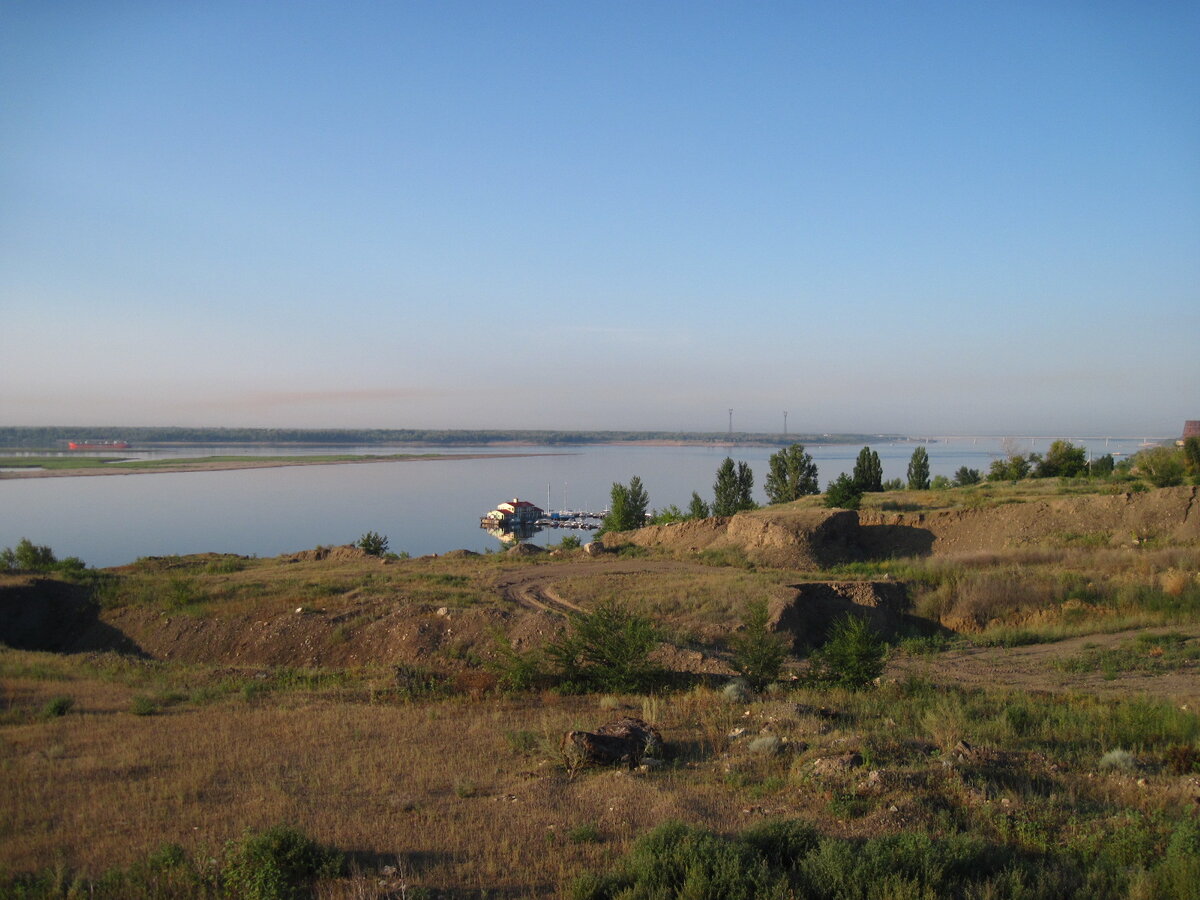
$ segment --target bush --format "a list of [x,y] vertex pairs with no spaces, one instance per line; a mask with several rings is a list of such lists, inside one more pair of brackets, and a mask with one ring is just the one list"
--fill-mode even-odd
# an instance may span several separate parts
[[486,665],[498,674],[500,687],[513,691],[528,691],[542,686],[548,679],[544,661],[541,654],[535,650],[518,651],[512,644],[507,635],[498,630],[493,635],[495,643],[495,657]]
[[22,538],[16,547],[0,549],[0,571],[21,572],[55,572],[71,577],[78,577],[85,574],[86,564],[77,557],[68,557],[59,561],[50,546],[33,544],[28,538]]
[[757,898],[786,897],[787,881],[773,871],[755,846],[743,841],[726,839],[705,830],[673,822],[661,825],[638,840],[616,872],[602,876],[585,876],[576,882],[571,895],[578,900],[606,900],[610,898],[719,898],[723,900],[753,900]]
[[748,685],[755,691],[760,691],[768,684],[777,680],[789,651],[788,642],[784,637],[771,631],[769,627],[770,614],[767,601],[760,599],[748,603],[742,630],[734,633],[730,641],[733,668],[742,675]]
[[851,509],[856,510],[861,506],[862,493],[858,486],[850,475],[843,473],[830,483],[826,491],[824,505],[829,508]]
[[981,481],[981,474],[979,470],[970,468],[963,466],[958,469],[954,476],[953,485],[962,487],[976,484]]
[[833,625],[828,639],[823,646],[812,654],[809,679],[817,685],[841,687],[856,691],[869,688],[883,672],[887,649],[886,644],[865,619],[847,613]]
[[66,695],[61,695],[52,698],[43,705],[41,712],[41,717],[47,719],[61,717],[67,714],[73,706],[74,702],[73,697]]
[[1135,469],[1156,487],[1167,487],[1182,484],[1185,471],[1184,453],[1176,448],[1156,447],[1138,453],[1134,458]]
[[277,825],[260,832],[248,832],[241,840],[227,844],[222,877],[224,888],[236,896],[248,900],[280,900],[302,896],[303,890],[315,880],[340,875],[344,867],[344,860],[341,854],[321,846],[297,829],[287,825]]
[[656,686],[662,676],[661,670],[649,660],[649,655],[661,638],[651,620],[627,612],[609,603],[603,603],[591,612],[572,616],[570,633],[548,643],[545,653],[563,690],[574,692],[634,693],[647,691]]
[[361,536],[356,545],[360,549],[369,555],[381,557],[387,553],[389,544],[388,538],[373,531],[369,531]]

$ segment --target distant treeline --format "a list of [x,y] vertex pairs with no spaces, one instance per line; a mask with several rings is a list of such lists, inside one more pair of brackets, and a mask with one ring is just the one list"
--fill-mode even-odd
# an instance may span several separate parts
[[406,444],[429,445],[482,445],[504,443],[522,443],[544,445],[575,445],[623,442],[673,441],[694,443],[786,445],[798,441],[806,444],[855,443],[902,438],[898,435],[826,434],[800,434],[728,432],[494,430],[358,429],[226,428],[88,426],[0,427],[0,447],[50,449],[72,441],[124,441],[134,445],[149,443],[227,444],[238,443],[299,444]]

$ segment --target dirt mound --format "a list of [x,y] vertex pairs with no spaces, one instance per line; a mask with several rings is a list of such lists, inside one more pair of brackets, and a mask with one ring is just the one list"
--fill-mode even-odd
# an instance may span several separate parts
[[319,547],[280,557],[283,561],[292,562],[318,561],[325,560],[344,561],[366,559],[372,556],[360,548],[353,545],[342,545],[331,547]]
[[842,510],[778,509],[757,511],[726,518],[721,517],[648,527],[636,531],[604,535],[606,547],[629,543],[679,552],[734,550],[744,554],[748,560],[758,565],[805,570],[816,570],[858,557],[858,521],[855,512]]
[[895,635],[905,623],[909,606],[907,591],[903,584],[890,581],[858,582],[817,582],[793,585],[793,597],[772,603],[769,627],[775,632],[790,635],[795,653],[824,643],[831,624],[847,614],[865,618],[876,630],[885,635]]
[[710,518],[605,535],[603,539],[607,547],[632,544],[678,553],[735,550],[757,565],[813,571],[854,560],[1001,550],[1039,543],[1101,542],[1116,546],[1156,539],[1188,544],[1200,541],[1200,506],[1197,487],[1189,486],[1138,493],[1078,496],[1010,503],[984,508],[905,513],[773,507],[725,518]]
[[1069,543],[1076,539],[1118,546],[1158,540],[1192,544],[1200,539],[1200,506],[1197,502],[1198,487],[1186,486],[1139,493],[1079,496],[1014,503],[980,509],[962,509],[917,513],[859,513],[860,539],[864,551],[868,556],[921,555],[913,536],[927,536],[929,544],[926,552],[937,555],[998,550],[1049,542]]

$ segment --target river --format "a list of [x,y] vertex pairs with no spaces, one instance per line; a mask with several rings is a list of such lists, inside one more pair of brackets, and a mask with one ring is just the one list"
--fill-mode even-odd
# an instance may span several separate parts
[[[686,506],[693,490],[710,502],[716,470],[727,454],[754,469],[756,500],[765,502],[762,486],[773,447],[604,445],[573,447],[398,448],[377,446],[307,448],[312,452],[482,454],[479,458],[400,461],[358,465],[321,465],[224,471],[0,480],[0,547],[14,546],[23,537],[52,548],[59,557],[77,556],[93,566],[121,565],[141,557],[210,552],[271,556],[326,545],[350,543],[369,530],[388,536],[391,550],[417,556],[463,548],[478,551],[501,548],[500,542],[479,527],[479,518],[498,503],[517,496],[543,507],[597,510],[606,507],[612,483],[641,477],[653,507]],[[985,472],[1002,451],[996,438],[961,438],[928,443],[932,474],[951,476],[962,465]],[[839,474],[851,470],[861,445],[809,445],[823,487]],[[230,447],[196,446],[128,454],[136,457],[235,454],[297,455],[295,447]],[[883,462],[884,478],[904,478],[914,442],[872,444]],[[1091,455],[1137,452],[1138,440],[1084,441]],[[547,530],[533,537],[535,544],[555,543],[571,531]],[[1046,452],[1049,439],[1023,442],[1021,452]],[[501,458],[494,454],[518,450],[540,455]],[[586,542],[588,532],[575,532]]]

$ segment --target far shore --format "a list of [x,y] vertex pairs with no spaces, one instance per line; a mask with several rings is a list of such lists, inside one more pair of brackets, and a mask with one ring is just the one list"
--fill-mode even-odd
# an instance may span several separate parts
[[[501,453],[439,454],[397,454],[382,456],[359,456],[343,455],[335,456],[245,457],[206,457],[120,462],[102,462],[93,457],[81,457],[75,460],[53,457],[54,468],[38,467],[30,461],[29,468],[12,471],[0,471],[0,480],[16,479],[203,472],[298,466],[361,464],[424,461],[446,461],[564,455],[562,453],[506,452]],[[1,466],[12,460],[0,460]]]

